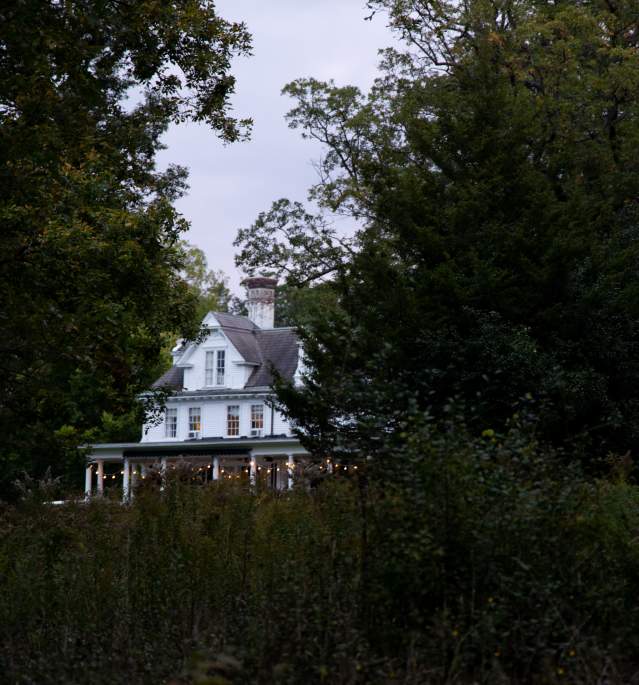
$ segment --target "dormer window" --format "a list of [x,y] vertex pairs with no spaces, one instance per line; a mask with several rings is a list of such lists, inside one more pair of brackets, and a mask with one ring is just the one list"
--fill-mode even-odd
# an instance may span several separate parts
[[211,386],[216,385],[223,386],[225,382],[225,350],[219,350],[217,351],[207,351],[205,359],[205,386]]
[[220,349],[217,353],[216,378],[216,385],[224,385],[225,373],[225,351]]
[[214,351],[206,351],[205,372],[205,385],[209,386],[213,385],[214,381],[214,375],[215,353]]

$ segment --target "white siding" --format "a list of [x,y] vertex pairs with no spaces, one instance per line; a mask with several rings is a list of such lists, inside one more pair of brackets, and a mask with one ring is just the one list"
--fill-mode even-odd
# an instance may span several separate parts
[[[271,408],[259,397],[238,399],[194,399],[190,401],[168,401],[168,406],[177,407],[177,434],[175,438],[166,438],[164,423],[149,428],[147,432],[142,435],[142,442],[174,442],[188,439],[188,421],[189,407],[199,407],[201,411],[201,437],[227,437],[227,405],[240,405],[240,436],[250,436],[251,424],[251,404],[264,403],[264,427],[263,436],[271,435]],[[291,435],[290,425],[276,409],[273,416],[273,435]]]

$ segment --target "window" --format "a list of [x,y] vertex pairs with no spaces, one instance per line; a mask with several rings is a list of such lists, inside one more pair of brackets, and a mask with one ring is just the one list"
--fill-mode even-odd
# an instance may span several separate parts
[[239,436],[240,420],[240,409],[239,405],[231,405],[227,407],[227,436]]
[[214,351],[207,351],[205,359],[205,386],[212,386],[214,383],[214,375],[215,353]]
[[174,438],[177,434],[177,408],[167,408],[165,416],[165,437],[169,437]]
[[216,380],[216,385],[224,385],[225,373],[225,351],[220,349],[217,353]]
[[199,407],[190,407],[189,410],[189,438],[199,437],[201,428],[201,413]]
[[205,386],[212,386],[214,385],[223,386],[225,379],[225,350],[218,350],[217,352],[213,351],[207,351],[205,358]]
[[257,436],[261,435],[264,425],[264,413],[262,404],[252,404],[251,407],[251,436]]

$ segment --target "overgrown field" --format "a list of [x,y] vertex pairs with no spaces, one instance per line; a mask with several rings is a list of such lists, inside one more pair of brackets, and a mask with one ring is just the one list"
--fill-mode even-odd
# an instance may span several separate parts
[[421,442],[410,451],[390,457],[383,470],[363,466],[356,476],[327,478],[311,491],[301,483],[292,493],[249,492],[242,486],[194,487],[175,477],[164,490],[139,491],[131,507],[107,501],[53,507],[28,497],[20,506],[0,508],[0,680],[9,683],[283,683],[369,683],[630,682],[639,670],[639,489],[627,480],[625,462],[611,462],[608,478],[587,478],[563,456],[548,453],[519,435],[494,436],[489,432],[477,440],[453,433]]

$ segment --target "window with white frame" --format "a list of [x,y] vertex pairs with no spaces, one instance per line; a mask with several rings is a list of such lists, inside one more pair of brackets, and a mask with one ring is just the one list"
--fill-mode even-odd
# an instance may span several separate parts
[[177,408],[167,408],[165,414],[165,437],[175,438],[177,434]]
[[200,407],[190,407],[189,410],[189,438],[199,437],[201,429],[201,412]]
[[205,357],[205,386],[212,386],[214,385],[223,386],[225,382],[225,350],[219,350],[217,351],[207,351]]
[[215,364],[215,351],[207,351],[205,357],[205,386],[211,386],[214,384]]
[[227,436],[239,436],[240,422],[240,409],[239,405],[228,405],[227,408]]
[[251,436],[260,436],[262,433],[264,425],[264,409],[263,404],[251,404]]
[[218,350],[217,353],[216,376],[216,385],[224,385],[225,377],[225,350]]

